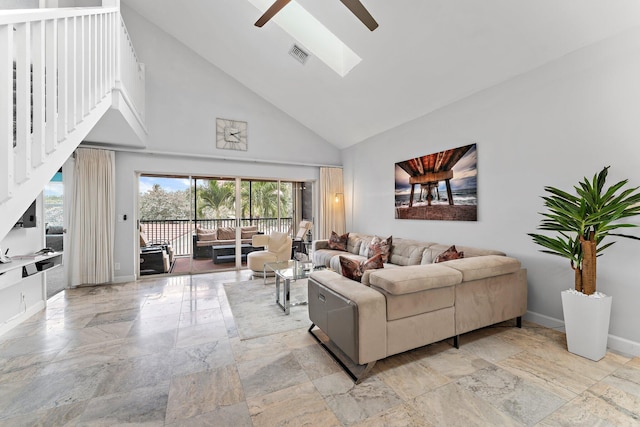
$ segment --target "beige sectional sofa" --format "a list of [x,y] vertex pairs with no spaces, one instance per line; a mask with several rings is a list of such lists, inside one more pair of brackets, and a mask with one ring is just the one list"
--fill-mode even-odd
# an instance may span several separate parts
[[[328,248],[328,241],[315,241],[312,252],[315,265],[324,265],[330,268],[312,273],[309,279],[309,315],[312,322],[309,332],[326,348],[357,382],[371,369],[377,360],[452,337],[457,348],[460,334],[511,319],[516,319],[519,327],[527,306],[527,286],[526,271],[517,260],[497,251],[461,246],[456,248],[464,253],[464,258],[437,263],[432,262],[441,253],[451,246],[414,240],[393,238],[389,260],[382,269],[364,271],[361,284],[340,275],[339,255],[360,260],[366,259],[367,248],[373,236],[350,232],[346,251],[338,251]],[[344,365],[313,331],[315,325],[322,330],[338,348],[357,364],[366,366],[363,373],[358,377]]]

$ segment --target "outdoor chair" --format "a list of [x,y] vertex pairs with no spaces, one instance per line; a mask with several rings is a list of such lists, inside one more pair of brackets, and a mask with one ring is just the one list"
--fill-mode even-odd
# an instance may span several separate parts
[[174,256],[174,251],[171,245],[165,242],[155,243],[151,243],[151,242],[141,226],[140,227],[139,237],[140,251],[140,271],[141,275],[146,274],[153,274],[170,272],[173,264]]

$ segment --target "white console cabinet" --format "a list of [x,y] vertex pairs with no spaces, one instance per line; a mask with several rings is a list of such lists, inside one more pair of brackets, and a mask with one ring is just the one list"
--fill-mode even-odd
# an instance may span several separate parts
[[39,311],[45,308],[47,295],[46,290],[46,283],[44,271],[62,264],[62,252],[57,252],[44,255],[35,255],[15,256],[10,263],[0,264],[0,336]]

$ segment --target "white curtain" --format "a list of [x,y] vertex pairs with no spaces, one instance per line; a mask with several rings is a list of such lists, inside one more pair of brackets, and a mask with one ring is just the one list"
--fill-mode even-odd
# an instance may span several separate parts
[[115,233],[115,152],[103,150],[84,148],[78,148],[76,152],[73,171],[73,185],[68,198],[65,192],[65,199],[69,198],[69,211],[68,244],[65,248],[65,258],[68,281],[71,287],[83,284],[96,284],[112,282],[114,275],[113,253]]
[[330,237],[332,230],[339,234],[346,233],[343,179],[343,172],[341,168],[334,168],[320,167],[320,219],[318,231],[319,233],[318,239],[326,239]]
[[71,268],[72,264],[70,257],[70,249],[72,246],[72,242],[70,230],[70,218],[73,206],[72,202],[75,162],[74,156],[72,156],[62,165],[63,189],[63,263],[65,287],[70,287]]

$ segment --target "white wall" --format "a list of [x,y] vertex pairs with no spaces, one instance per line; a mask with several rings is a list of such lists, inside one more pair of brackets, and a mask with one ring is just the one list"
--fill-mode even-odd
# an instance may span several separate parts
[[[45,273],[35,275],[16,281],[13,286],[7,286],[4,282],[0,288],[0,335],[23,321],[28,317],[44,307],[46,299]],[[6,237],[0,241],[0,245],[3,255],[8,248],[10,256],[31,254],[45,247],[44,215],[43,197],[42,193],[36,198],[36,228],[15,228],[9,231]],[[19,271],[18,278],[23,273],[20,267]],[[11,262],[7,266],[11,266]]]
[[38,0],[0,0],[0,10],[5,9],[19,9],[38,8],[39,3]]
[[[634,186],[640,185],[640,51],[640,28],[628,32],[573,53],[517,78],[489,89],[345,150],[343,154],[348,230],[499,249],[520,259],[528,270],[530,318],[550,321],[562,319],[560,291],[573,287],[573,272],[565,260],[541,253],[526,234],[535,230],[541,218],[543,186],[548,185],[569,189],[585,175],[591,176],[610,164],[610,184],[627,177]],[[468,144],[478,143],[478,193],[479,205],[477,222],[455,222],[394,220],[394,163],[414,157]],[[619,349],[640,354],[640,310],[640,275],[636,266],[640,242],[620,238],[598,261],[598,290],[614,296],[609,340]],[[640,229],[630,231],[640,237]],[[640,217],[633,220],[638,225]]]
[[[124,5],[122,13],[139,58],[146,65],[146,114],[149,133],[147,149],[136,153],[116,152],[116,214],[126,214],[129,221],[116,223],[115,262],[120,264],[120,270],[116,271],[117,281],[133,279],[137,257],[136,206],[137,172],[169,174],[261,178],[280,178],[288,180],[315,181],[319,176],[319,165],[341,165],[340,151],[221,71]],[[216,149],[215,144],[215,117],[248,121],[248,151],[243,152]],[[174,155],[156,154],[169,152]]]
[[[232,158],[286,161],[298,163],[339,165],[341,160],[339,150],[248,89],[129,8],[123,5],[122,14],[140,60],[146,66],[146,118],[149,131],[149,149],[168,152],[187,153]],[[248,121],[248,152],[217,149],[215,139],[216,117]]]
[[45,244],[44,202],[43,192],[36,199],[36,227],[30,228],[22,228],[20,227],[11,229],[5,238],[0,241],[0,246],[3,254],[9,248],[9,256],[14,255],[21,255],[31,253],[43,248]]

